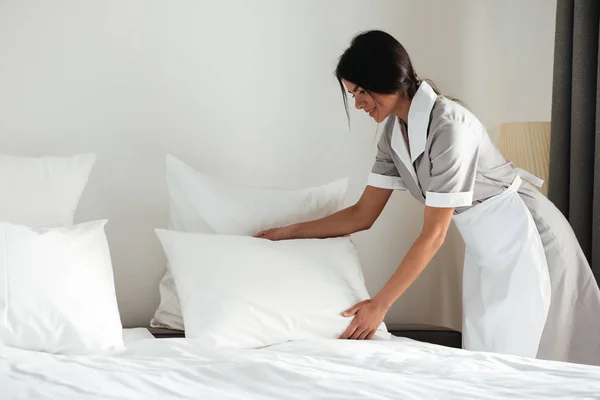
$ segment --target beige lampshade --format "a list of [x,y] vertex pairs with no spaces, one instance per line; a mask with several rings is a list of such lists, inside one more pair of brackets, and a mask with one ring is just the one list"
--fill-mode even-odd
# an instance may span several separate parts
[[544,180],[544,185],[539,189],[545,196],[547,193],[549,170],[550,122],[520,122],[518,123],[505,123],[500,126],[500,131],[497,144],[499,149],[506,159],[513,162],[515,167],[520,168]]

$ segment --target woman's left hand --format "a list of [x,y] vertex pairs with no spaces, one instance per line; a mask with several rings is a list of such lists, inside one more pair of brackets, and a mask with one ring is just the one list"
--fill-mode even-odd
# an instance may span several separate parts
[[354,339],[358,340],[371,339],[379,326],[383,321],[388,309],[378,302],[372,299],[368,299],[359,303],[342,313],[343,316],[348,317],[354,316],[353,320],[344,333],[340,337],[340,339]]

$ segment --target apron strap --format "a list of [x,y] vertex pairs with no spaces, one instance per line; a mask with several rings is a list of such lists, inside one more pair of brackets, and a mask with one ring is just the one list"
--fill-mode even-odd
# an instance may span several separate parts
[[544,183],[544,180],[524,170],[519,168],[515,168],[516,171],[518,176],[536,186],[540,189]]

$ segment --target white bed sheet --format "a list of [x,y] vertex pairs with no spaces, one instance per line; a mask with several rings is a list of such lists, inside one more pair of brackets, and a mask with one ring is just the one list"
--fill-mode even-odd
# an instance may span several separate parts
[[244,399],[513,399],[600,398],[600,367],[551,362],[481,353],[475,353],[398,338],[388,341],[342,341],[332,340],[293,342],[257,350],[237,351],[216,351],[184,339],[154,339],[145,328],[124,331],[126,347],[121,353],[108,356],[62,356],[0,348],[0,400],[75,399]]

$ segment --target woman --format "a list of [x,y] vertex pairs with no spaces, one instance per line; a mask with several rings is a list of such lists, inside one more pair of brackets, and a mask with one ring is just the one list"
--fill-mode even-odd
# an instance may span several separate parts
[[525,179],[539,184],[538,179],[523,171],[516,170],[492,144],[482,123],[459,103],[440,94],[427,83],[419,79],[403,46],[391,36],[381,31],[370,31],[357,36],[341,57],[336,70],[347,112],[347,91],[354,97],[355,107],[366,112],[378,123],[386,121],[375,162],[366,188],[357,204],[322,219],[263,231],[255,236],[273,240],[343,236],[370,228],[380,214],[394,190],[407,190],[425,206],[422,232],[405,256],[395,273],[375,296],[354,306],[342,314],[353,318],[342,338],[370,339],[391,306],[422,272],[444,241],[450,221],[454,220],[466,244],[466,253],[463,280],[463,345],[467,349],[600,365],[600,290],[570,226],[561,213]]

